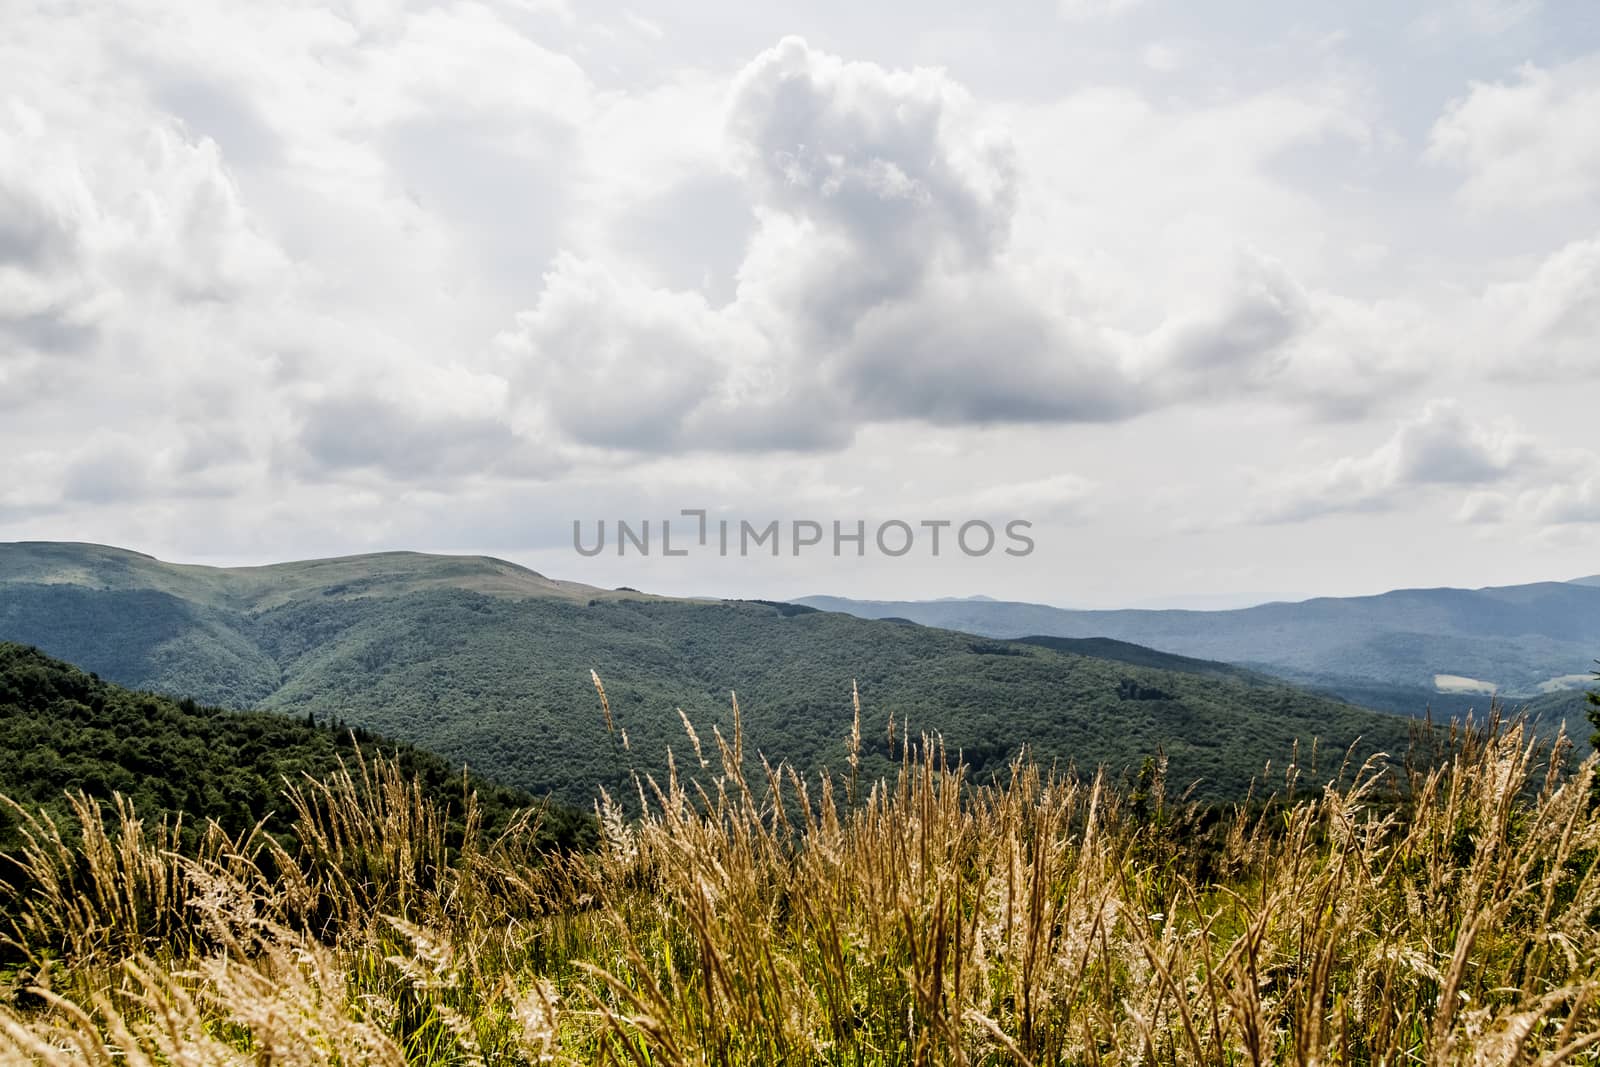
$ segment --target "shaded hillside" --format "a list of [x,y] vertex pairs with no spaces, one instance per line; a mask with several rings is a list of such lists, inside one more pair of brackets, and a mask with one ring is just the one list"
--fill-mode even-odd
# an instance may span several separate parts
[[[116,792],[133,801],[140,816],[151,820],[181,812],[193,827],[213,818],[232,836],[264,821],[269,832],[288,829],[281,794],[284,782],[325,777],[343,761],[355,761],[357,740],[367,752],[396,753],[404,773],[419,776],[426,794],[459,804],[463,785],[460,768],[409,745],[397,746],[362,730],[356,738],[344,727],[268,712],[237,713],[121,688],[20,644],[0,643],[0,793],[30,809],[41,807],[64,815],[66,793],[82,791],[105,802]],[[490,824],[504,824],[513,812],[539,803],[532,794],[471,779]],[[588,840],[587,818],[559,807],[550,809],[545,823],[550,842]],[[13,812],[0,813],[0,852],[12,849]]]
[[1144,646],[1104,637],[1070,638],[1034,635],[1021,638],[1019,642],[1064,652],[1184,673],[1205,675],[1252,684],[1266,684],[1272,681],[1269,677],[1231,664],[1167,653]]
[[[217,701],[243,693],[254,706],[343,717],[469,763],[497,780],[583,802],[598,782],[628,792],[630,768],[660,771],[669,744],[683,766],[692,756],[676,708],[683,707],[709,747],[714,724],[732,741],[729,690],[740,693],[748,751],[810,767],[844,767],[852,680],[859,682],[866,710],[864,773],[889,770],[888,720],[894,715],[897,731],[937,731],[984,776],[1000,772],[1026,741],[1041,760],[1127,768],[1161,747],[1169,753],[1174,781],[1201,780],[1204,796],[1238,797],[1266,761],[1286,759],[1296,740],[1341,750],[1358,737],[1389,750],[1406,744],[1405,723],[1291,689],[1108,659],[773,604],[668,600],[623,594],[590,597],[491,595],[471,588],[417,587],[394,554],[376,558],[385,580],[351,596],[347,584],[362,580],[356,561],[345,561],[337,585],[254,601],[234,588],[230,572],[208,572],[203,603],[166,589],[93,588],[95,565],[84,563],[89,580],[0,583],[0,637],[29,641],[128,683]],[[629,737],[606,732],[588,674],[592,667],[605,679],[615,721]],[[436,575],[453,564],[445,557],[408,557],[420,571]]]

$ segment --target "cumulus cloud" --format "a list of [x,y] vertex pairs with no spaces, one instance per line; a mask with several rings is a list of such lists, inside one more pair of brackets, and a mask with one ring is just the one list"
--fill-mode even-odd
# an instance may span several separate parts
[[[1059,250],[1018,240],[1025,189],[1044,177],[1024,173],[1012,129],[942,70],[897,70],[847,61],[790,37],[752,60],[731,83],[726,103],[721,152],[757,220],[738,265],[731,299],[715,305],[703,291],[665,288],[603,262],[571,254],[558,258],[539,299],[497,343],[524,402],[579,443],[614,449],[833,449],[850,441],[853,424],[918,420],[939,425],[1117,421],[1165,406],[1259,393],[1287,396],[1326,412],[1343,413],[1401,378],[1378,335],[1387,318],[1305,289],[1282,263],[1249,247],[1209,249],[1210,262],[1232,266],[1192,288],[1150,327],[1078,298],[1084,287]],[[1358,133],[1325,110],[1279,101],[1238,115],[1238,127],[1271,144],[1260,128],[1280,129],[1285,144],[1313,129]]]
[[1600,454],[1571,455],[1561,480],[1544,484],[1535,484],[1519,490],[1477,492],[1468,494],[1456,516],[1460,521],[1487,526],[1504,525],[1522,525],[1536,530],[1600,524]]
[[662,290],[620,281],[608,268],[568,256],[558,261],[538,302],[501,341],[500,350],[520,357],[514,376],[551,421],[584,444],[645,449],[701,447],[793,448],[834,447],[849,439],[852,421],[913,418],[944,422],[1119,418],[1144,405],[1112,345],[1026,291],[1003,262],[1015,209],[1017,176],[1006,136],[984,122],[969,95],[940,71],[895,71],[841,60],[791,38],[753,60],[733,82],[727,107],[726,147],[760,220],[739,268],[734,300],[715,309],[699,293]]
[[[1537,525],[1552,524],[1556,525],[1600,523],[1600,469],[1596,469],[1580,481],[1543,487],[1524,492],[1518,501],[1518,509],[1522,516]],[[1600,464],[1593,464],[1592,468],[1600,468]]]
[[0,401],[13,435],[49,443],[61,435],[47,413],[71,398],[76,422],[162,420],[170,455],[141,477],[119,475],[126,457],[33,467],[47,490],[27,494],[33,508],[92,503],[119,485],[130,500],[225,487],[247,495],[269,478],[409,482],[476,474],[545,477],[561,463],[532,427],[514,425],[502,392],[498,402],[459,403],[460,380],[488,380],[481,374],[450,375],[448,362],[484,347],[494,315],[517,305],[491,294],[536,285],[555,247],[561,201],[556,165],[593,100],[593,89],[573,60],[536,44],[484,4],[462,3],[409,12],[397,5],[181,13],[155,2],[139,15],[107,9],[98,18],[22,18],[0,48],[9,93],[0,95]]
[[772,340],[737,311],[714,311],[700,293],[658,289],[617,275],[601,265],[563,255],[548,276],[539,302],[497,340],[497,352],[524,408],[572,442],[597,448],[655,452],[719,448],[805,448],[838,441],[842,428],[793,375],[794,367],[777,359]]
[[1487,287],[1478,315],[1480,338],[1491,347],[1485,358],[1504,375],[1521,378],[1536,377],[1559,379],[1592,378],[1600,374],[1600,237],[1573,241],[1544,259],[1527,277]]
[[1241,256],[1226,284],[1220,287],[1202,311],[1174,319],[1157,330],[1154,339],[1160,365],[1183,376],[1185,388],[1234,388],[1282,374],[1288,359],[1288,343],[1305,332],[1313,315],[1310,298],[1279,263],[1258,255]]
[[[1258,487],[1248,520],[1269,523],[1298,522],[1333,513],[1385,511],[1401,505],[1420,493],[1437,488],[1479,488],[1547,473],[1556,461],[1531,438],[1508,424],[1477,416],[1452,401],[1430,402],[1418,415],[1401,423],[1388,440],[1367,454],[1343,457],[1313,470],[1272,479]],[[1471,503],[1472,517],[1481,517],[1492,505],[1493,497],[1478,495]]]
[[0,350],[0,365],[48,354],[68,354],[85,349],[95,339],[99,322],[114,295],[88,273],[89,230],[96,212],[94,198],[74,160],[46,140],[43,117],[19,101],[12,101],[7,114],[0,115],[0,335],[8,341]]
[[1432,127],[1427,151],[1433,160],[1457,167],[1465,176],[1460,196],[1477,208],[1555,207],[1592,204],[1600,192],[1600,130],[1593,118],[1600,109],[1600,60],[1590,57],[1552,68],[1526,64],[1513,80],[1474,84],[1466,95],[1453,102]]

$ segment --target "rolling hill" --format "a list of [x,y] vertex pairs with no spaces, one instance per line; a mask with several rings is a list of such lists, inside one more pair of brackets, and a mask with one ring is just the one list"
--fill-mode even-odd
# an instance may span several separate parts
[[[1145,649],[1107,657],[1105,646],[1057,649],[763,602],[673,600],[557,582],[500,560],[401,553],[243,569],[177,566],[99,545],[0,544],[0,639],[30,643],[119,682],[219,704],[336,716],[428,748],[511,785],[585,802],[597,784],[629,791],[631,769],[661,773],[669,744],[684,768],[694,759],[677,710],[683,707],[709,747],[714,726],[733,741],[729,691],[739,692],[746,755],[790,760],[802,768],[844,767],[851,724],[851,684],[859,681],[864,707],[862,773],[886,773],[896,756],[889,733],[937,731],[983,775],[1001,772],[1025,741],[1041,759],[1125,769],[1162,747],[1169,755],[1173,782],[1198,781],[1202,797],[1239,797],[1265,762],[1286,760],[1296,741],[1341,751],[1355,740],[1392,751],[1408,743],[1405,722],[1242,673],[1233,676]],[[589,677],[591,667],[604,679],[617,732],[607,732]]]
[[1364,705],[1405,714],[1419,714],[1430,705],[1438,715],[1458,714],[1470,707],[1482,708],[1492,692],[1511,704],[1525,704],[1544,722],[1566,719],[1575,733],[1585,734],[1582,694],[1600,651],[1600,579],[1480,589],[1408,589],[1367,597],[1317,599],[1222,611],[1156,610],[1085,611],[986,599],[922,601],[861,601],[822,596],[801,598],[798,603],[866,618],[895,617],[990,637],[1106,638],[1159,648],[1167,652],[1235,664]]

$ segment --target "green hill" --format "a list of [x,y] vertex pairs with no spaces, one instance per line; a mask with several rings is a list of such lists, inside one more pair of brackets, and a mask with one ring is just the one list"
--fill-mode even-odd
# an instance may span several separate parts
[[[104,801],[121,792],[147,820],[182,812],[193,829],[213,818],[232,836],[264,821],[268,832],[286,831],[281,792],[285,780],[299,782],[304,774],[320,779],[337,769],[340,759],[354,763],[358,740],[365,751],[395,755],[405,775],[419,777],[426,792],[458,807],[462,792],[461,770],[430,753],[336,726],[268,712],[237,713],[122,688],[22,645],[0,642],[0,793],[27,808],[65,814],[65,793],[81,791]],[[488,824],[502,825],[514,811],[540,803],[531,793],[472,779]],[[546,813],[545,826],[550,843],[573,843],[590,837],[586,817],[557,806]],[[0,808],[0,853],[14,849],[14,812]]]
[[[1393,751],[1407,743],[1407,723],[1260,679],[1226,677],[897,624],[765,603],[669,600],[555,582],[498,560],[398,554],[237,570],[179,567],[97,546],[0,545],[0,639],[23,640],[128,684],[230,704],[340,717],[468,763],[499,781],[583,803],[600,783],[627,793],[631,767],[659,773],[669,744],[684,768],[693,758],[676,709],[682,706],[709,747],[714,725],[732,742],[729,690],[739,692],[748,755],[790,760],[803,768],[845,767],[854,679],[865,705],[863,774],[886,773],[895,757],[887,729],[940,732],[983,776],[1001,772],[1025,741],[1040,759],[1126,769],[1160,748],[1168,752],[1174,782],[1198,781],[1204,797],[1238,797],[1268,759],[1281,764],[1298,741],[1341,752],[1355,739]],[[606,732],[589,670],[604,678],[618,733]]]

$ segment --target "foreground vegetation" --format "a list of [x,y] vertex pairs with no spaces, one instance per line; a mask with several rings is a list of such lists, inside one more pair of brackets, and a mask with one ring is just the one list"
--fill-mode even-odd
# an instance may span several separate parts
[[[28,647],[0,642],[0,793],[27,809],[43,808],[59,820],[72,814],[68,796],[77,793],[109,804],[118,795],[148,821],[192,817],[177,830],[181,845],[192,848],[204,826],[195,817],[213,820],[225,834],[236,837],[254,828],[281,837],[291,828],[281,798],[282,782],[325,778],[354,756],[357,744],[387,750],[428,799],[443,805],[453,832],[461,832],[463,786],[476,792],[479,816],[487,828],[496,831],[537,800],[532,794],[472,777],[464,783],[462,769],[429,752],[308,715],[236,712],[124,689]],[[591,822],[575,809],[551,804],[543,824],[551,846],[593,841]],[[22,843],[14,812],[0,805],[0,853],[13,851]]]
[[617,1064],[1502,1063],[1591,1061],[1600,1038],[1600,823],[1593,818],[1596,758],[1569,767],[1564,750],[1544,751],[1518,726],[1458,730],[1422,760],[1340,767],[1326,789],[1293,764],[1272,775],[1276,796],[1219,812],[1168,802],[1157,761],[1128,786],[1048,773],[1022,758],[994,780],[974,783],[931,742],[891,738],[901,762],[892,780],[860,777],[861,713],[857,705],[848,776],[807,779],[780,766],[748,781],[740,731],[697,738],[686,721],[682,765],[637,781],[638,820],[603,801],[601,847],[577,854],[542,851],[532,821],[449,844],[441,811],[390,762],[364,759],[324,782],[288,786],[293,841],[212,830],[189,856],[173,849],[172,829],[81,798],[73,805],[81,846],[44,816],[24,819],[25,844],[10,899],[15,983],[0,1017],[0,1064],[613,1063]]

